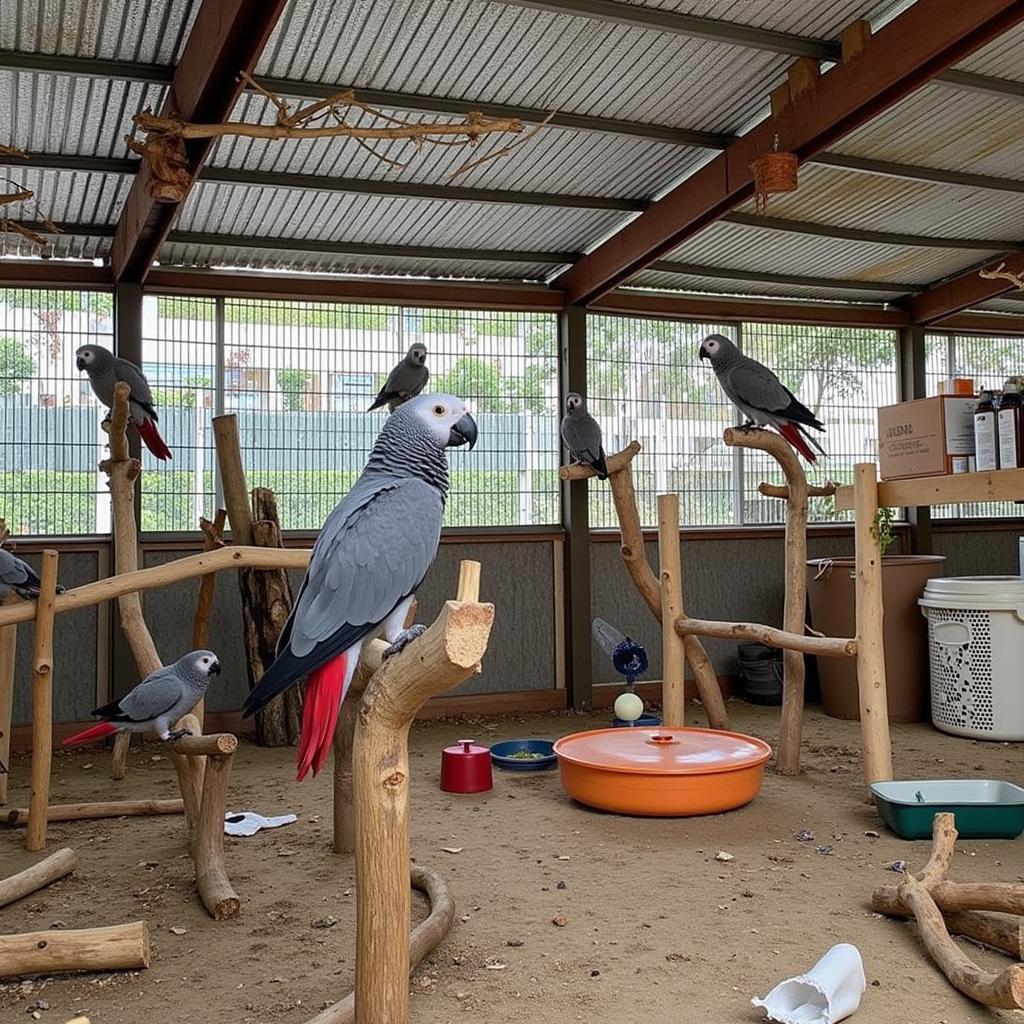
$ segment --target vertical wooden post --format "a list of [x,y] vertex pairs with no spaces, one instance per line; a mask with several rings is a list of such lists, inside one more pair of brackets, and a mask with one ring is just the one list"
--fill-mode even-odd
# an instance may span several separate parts
[[[13,704],[14,676],[17,634],[17,625],[0,626],[0,767],[0,807],[7,802],[8,773],[2,769],[9,768]],[[16,595],[10,594],[0,602],[0,606],[17,601]]]
[[[566,577],[567,696],[570,706],[577,710],[588,710],[592,707],[593,685],[591,638],[591,582],[588,497],[588,482],[583,479],[562,480],[562,522],[565,533]],[[574,391],[586,395],[587,388],[586,367],[586,311],[584,307],[574,306],[563,310],[559,318],[560,371],[560,410],[567,394]]]
[[[409,882],[410,856],[408,730],[423,701],[459,683],[473,673],[485,652],[493,619],[494,606],[448,601],[433,624],[407,650],[387,661],[370,682],[360,708],[353,759],[356,803],[357,946],[355,1000],[356,1024],[407,1024],[409,1017],[409,993],[411,893]],[[472,573],[461,578],[471,585]]]
[[25,849],[37,852],[45,847],[46,840],[53,738],[52,727],[53,651],[54,606],[57,581],[58,553],[50,548],[43,551],[40,575],[41,585],[36,611],[34,645],[32,704],[33,708],[30,800]]
[[[192,635],[192,650],[208,649],[209,619],[214,597],[216,584],[216,572],[201,576],[197,597],[196,607],[193,618]],[[208,552],[224,547],[222,535],[226,522],[226,509],[218,509],[212,522],[204,518],[200,518],[200,528],[204,535],[204,551]],[[203,698],[192,711],[202,729],[205,719],[205,701]]]
[[[783,627],[786,631],[799,635],[804,634],[806,620],[808,487],[806,477],[797,459],[792,456],[793,469],[786,472],[788,486],[787,511],[785,530],[785,585]],[[783,649],[783,698],[776,769],[780,775],[798,775],[800,770],[801,744],[805,696],[805,657],[802,651]]]
[[679,503],[677,494],[661,494],[657,496],[659,552],[659,575],[662,599],[663,680],[663,709],[664,723],[667,727],[680,728],[685,724],[685,705],[684,684],[685,666],[684,639],[676,633],[675,623],[681,616],[681,561],[679,537]]
[[[900,354],[899,371],[900,401],[909,401],[927,396],[925,328],[919,325],[912,325],[899,329],[899,350]],[[907,516],[910,527],[910,552],[916,554],[932,554],[934,550],[931,507],[919,507],[907,507]],[[949,367],[951,377],[953,368]]]
[[883,613],[881,555],[874,519],[878,504],[876,468],[873,463],[861,463],[854,466],[854,496],[856,575],[857,667],[862,742],[865,774],[867,783],[892,779],[892,758],[888,715],[883,636]]

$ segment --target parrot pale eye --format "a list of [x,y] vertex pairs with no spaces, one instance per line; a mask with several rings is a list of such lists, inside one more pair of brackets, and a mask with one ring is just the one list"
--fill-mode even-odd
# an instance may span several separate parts
[[433,411],[436,416],[441,417],[445,415],[446,411],[445,406],[438,404],[440,405],[435,405]]

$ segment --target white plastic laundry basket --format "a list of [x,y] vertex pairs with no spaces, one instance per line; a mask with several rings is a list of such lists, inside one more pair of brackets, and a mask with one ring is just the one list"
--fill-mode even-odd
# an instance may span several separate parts
[[937,728],[948,733],[988,740],[1024,740],[1024,578],[1017,576],[980,576],[972,577],[942,577],[929,580],[919,603],[928,622],[932,719]]

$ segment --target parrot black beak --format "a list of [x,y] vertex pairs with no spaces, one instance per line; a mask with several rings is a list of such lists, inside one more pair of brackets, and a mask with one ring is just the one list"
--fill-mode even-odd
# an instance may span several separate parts
[[474,449],[478,435],[477,424],[470,414],[466,413],[451,429],[448,443],[448,447],[454,447],[468,444],[470,450]]
[[76,360],[76,365],[78,370],[82,371],[86,369],[86,363],[83,357],[79,356]]
[[699,350],[699,357],[701,360],[710,358],[708,353],[706,349],[703,344],[702,344]]
[[219,661],[214,661],[211,665],[209,671],[209,675],[215,675],[219,676],[221,673],[221,665]]

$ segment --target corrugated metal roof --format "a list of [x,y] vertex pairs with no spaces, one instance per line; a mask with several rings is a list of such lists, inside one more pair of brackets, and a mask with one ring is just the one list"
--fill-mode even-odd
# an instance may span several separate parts
[[44,258],[90,260],[107,256],[110,249],[110,238],[105,238],[76,236],[68,234],[58,235],[47,235],[51,244],[44,250],[40,250],[39,246],[15,234],[0,234],[0,255],[7,257],[16,257],[22,259],[34,259],[44,254]]
[[176,61],[201,0],[35,0],[4,0],[0,7],[0,48],[17,51],[138,61],[148,63],[171,64]]
[[754,284],[725,281],[721,279],[645,270],[633,278],[629,283],[630,287],[639,287],[695,294],[703,293],[741,297],[775,297],[831,301],[842,298],[866,302],[891,301],[894,297],[892,291],[863,291],[840,293],[833,289],[811,286],[766,283]]
[[[987,257],[984,251],[965,252],[958,249],[918,248],[827,238],[717,222],[670,254],[668,260],[748,271],[866,281],[924,284],[955,273]],[[989,255],[997,255],[999,250],[992,250]]]
[[[388,166],[356,141],[340,138],[301,141],[274,141],[254,139],[223,139],[217,144],[211,162],[219,166],[340,177],[380,179],[494,189],[540,191],[647,199],[707,156],[707,152],[642,138],[575,131],[547,126],[508,154],[483,164],[452,181],[452,175],[466,160],[476,160],[498,151],[515,138],[505,135],[484,136],[474,148],[424,145],[418,152],[410,143],[376,143],[375,151],[406,164],[402,169]],[[234,119],[273,121],[263,97],[244,96],[233,113]],[[455,121],[459,118],[405,113],[407,120]],[[374,123],[369,114],[357,113],[349,119],[352,124],[368,125]],[[386,115],[402,117],[403,111],[384,110]]]
[[530,250],[578,251],[582,240],[598,238],[623,220],[623,213],[614,211],[527,207],[344,194],[199,182],[190,197],[177,223],[178,229],[232,235],[334,239],[359,243],[439,246],[455,248],[494,248]]
[[156,108],[162,101],[164,87],[118,81],[0,70],[0,139],[31,152],[124,158],[130,155],[123,138],[132,130],[132,115],[148,106]]
[[861,0],[839,0],[826,4],[810,0],[624,0],[629,4],[663,9],[704,18],[723,20],[800,35],[822,38],[836,38],[843,27],[855,19],[868,16],[878,7],[878,3]]
[[453,259],[440,260],[381,256],[349,256],[279,250],[246,249],[227,246],[202,246],[172,242],[164,245],[159,256],[165,265],[207,267],[245,267],[366,276],[396,276],[437,277],[538,282],[560,269],[560,264],[518,263],[514,261],[483,263],[477,261]]
[[1024,316],[1024,293],[1015,291],[1016,299],[1006,296],[984,302],[973,308],[988,311],[1011,313]]
[[[25,169],[18,171],[11,169],[8,174],[20,184],[33,191],[42,210],[54,221],[81,224],[106,225],[115,224],[132,182],[126,178],[113,178],[100,174],[86,172]],[[15,208],[13,216],[17,219],[28,219],[31,206]]]
[[958,64],[957,69],[1015,81],[1024,81],[1024,24],[1017,26]]
[[378,0],[339,7],[312,0],[292,0],[257,67],[258,74],[360,87],[432,94],[482,102],[503,102],[716,131],[732,131],[766,106],[767,93],[783,79],[790,57],[542,11],[474,0]]
[[[768,209],[770,216],[856,228],[911,234],[930,234],[977,239],[1024,237],[1024,193],[1009,193],[851,172],[809,163],[800,169],[800,187],[796,192],[772,196]],[[753,202],[743,208],[753,213]]]
[[922,88],[832,146],[831,151],[863,157],[1012,178],[1019,178],[1024,164],[1024,131],[1022,125],[1024,106],[1019,98],[961,90],[940,81]]

